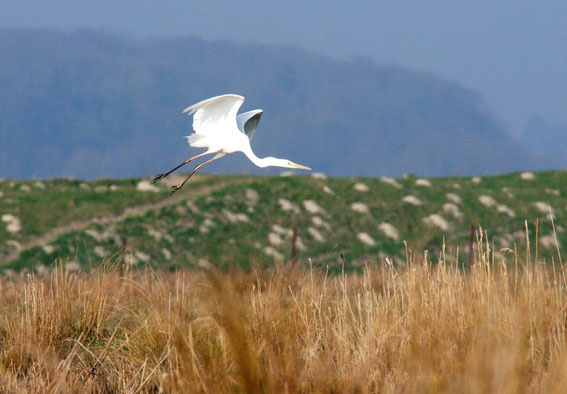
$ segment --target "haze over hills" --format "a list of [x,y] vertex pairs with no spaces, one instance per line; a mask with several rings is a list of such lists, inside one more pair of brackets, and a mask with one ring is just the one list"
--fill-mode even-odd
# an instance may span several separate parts
[[567,147],[567,125],[549,122],[540,117],[533,117],[527,124],[522,133],[518,136],[518,140],[525,149],[530,151],[534,157],[546,160],[552,159],[561,168],[567,168],[567,157],[565,154]]
[[[394,65],[380,65],[366,58],[355,58],[339,62],[294,48],[241,45],[225,42],[207,42],[195,37],[152,40],[133,40],[126,37],[85,30],[69,33],[45,30],[3,30],[0,35],[0,176],[14,178],[72,176],[84,178],[99,177],[145,176],[167,170],[188,157],[188,148],[182,136],[189,134],[192,120],[180,114],[183,108],[202,99],[225,93],[238,93],[247,97],[243,110],[262,108],[266,110],[252,146],[258,155],[284,157],[333,175],[398,176],[407,172],[428,176],[482,174],[557,167],[555,158],[530,156],[523,147],[506,134],[505,128],[477,93],[430,74],[410,70]],[[236,172],[260,172],[241,156],[234,155],[211,165],[209,171]],[[261,173],[279,172],[273,169]]]

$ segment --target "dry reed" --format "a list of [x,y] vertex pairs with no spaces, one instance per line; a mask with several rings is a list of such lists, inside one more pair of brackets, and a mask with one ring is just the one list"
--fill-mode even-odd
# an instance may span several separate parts
[[462,268],[443,255],[435,263],[409,253],[406,267],[394,267],[388,260],[381,264],[369,264],[362,272],[331,276],[317,269],[213,272],[188,271],[171,274],[148,272],[130,272],[121,277],[113,270],[68,275],[61,267],[40,278],[32,275],[1,283],[0,360],[0,391],[5,392],[456,392],[562,392],[567,385],[567,355],[565,348],[567,321],[566,277],[563,266],[523,260],[516,253],[507,253],[508,260],[495,261],[489,244],[480,241],[472,267]]

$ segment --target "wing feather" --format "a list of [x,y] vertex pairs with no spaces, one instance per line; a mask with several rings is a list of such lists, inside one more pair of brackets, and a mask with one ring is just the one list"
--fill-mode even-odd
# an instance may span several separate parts
[[189,115],[194,115],[193,122],[193,128],[196,134],[203,135],[210,135],[237,127],[236,120],[236,115],[244,100],[243,96],[231,94],[217,96],[200,102],[186,108],[183,112]]
[[250,111],[238,115],[236,119],[239,130],[247,135],[251,142],[257,129],[258,124],[263,113],[263,110],[256,110]]

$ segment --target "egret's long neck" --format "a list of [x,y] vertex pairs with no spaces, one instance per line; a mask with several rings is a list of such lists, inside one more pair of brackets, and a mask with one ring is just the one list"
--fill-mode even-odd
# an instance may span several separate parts
[[242,152],[257,166],[263,168],[268,166],[269,164],[267,161],[268,158],[260,158],[256,156],[249,145],[243,149]]

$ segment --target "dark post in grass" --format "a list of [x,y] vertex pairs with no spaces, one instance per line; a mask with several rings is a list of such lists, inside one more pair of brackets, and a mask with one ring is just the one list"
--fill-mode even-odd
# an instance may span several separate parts
[[291,262],[291,267],[294,268],[297,261],[297,252],[296,248],[297,232],[297,228],[295,225],[293,228],[292,238],[291,249],[291,259],[290,264]]
[[474,251],[473,248],[475,240],[475,238],[476,228],[474,224],[471,224],[470,234],[469,247],[468,266],[472,265],[474,258],[473,260],[473,255]]

